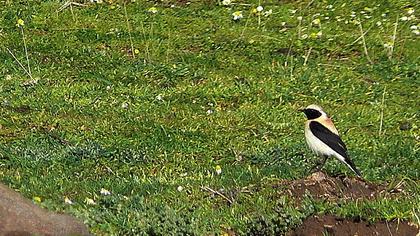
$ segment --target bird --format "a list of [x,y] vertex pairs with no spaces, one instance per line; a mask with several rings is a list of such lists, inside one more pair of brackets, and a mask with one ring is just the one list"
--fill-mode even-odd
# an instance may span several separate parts
[[352,161],[347,153],[347,149],[331,119],[323,109],[317,105],[313,104],[299,110],[306,115],[307,119],[305,123],[305,139],[310,149],[317,155],[323,157],[323,158],[319,164],[312,169],[318,171],[319,171],[325,163],[328,158],[329,157],[333,156],[350,168],[357,176],[362,178],[361,172],[356,167],[353,161]]

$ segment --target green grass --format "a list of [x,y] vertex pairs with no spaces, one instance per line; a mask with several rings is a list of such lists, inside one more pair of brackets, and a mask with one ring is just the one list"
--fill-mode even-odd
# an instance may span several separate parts
[[[139,234],[162,235],[199,235],[218,234],[229,228],[242,235],[272,235],[285,232],[310,214],[327,212],[347,216],[360,216],[373,221],[379,219],[406,219],[416,223],[419,212],[414,210],[420,205],[419,180],[419,50],[419,39],[409,27],[420,24],[417,18],[398,22],[393,53],[390,57],[383,45],[391,41],[397,17],[409,16],[407,12],[411,6],[417,15],[420,6],[408,1],[315,1],[308,7],[309,1],[261,1],[261,6],[274,12],[269,17],[253,15],[250,10],[259,5],[258,1],[238,2],[228,8],[214,1],[193,1],[189,3],[166,1],[140,1],[126,4],[130,33],[127,26],[123,3],[119,2],[68,7],[58,13],[61,3],[54,1],[1,1],[0,14],[0,176],[2,181],[30,198],[38,196],[42,199],[41,205],[52,210],[70,213],[85,221],[96,235]],[[303,135],[304,116],[296,110],[312,103],[320,104],[331,114],[355,162],[367,180],[379,183],[404,181],[407,193],[392,198],[366,201],[317,202],[309,198],[296,207],[292,199],[280,195],[273,185],[283,179],[296,179],[305,177],[316,159],[307,149]],[[19,17],[26,22],[23,26],[34,83],[9,53],[9,48],[26,67],[24,46],[21,30],[15,25]],[[353,175],[346,167],[335,160],[329,160],[325,168],[327,173]],[[362,21],[370,63],[359,40],[360,30],[354,19]],[[235,201],[231,204],[216,194],[202,190],[202,186],[217,190]],[[240,9],[245,17],[238,22],[232,21],[232,13]],[[101,196],[100,188],[111,190],[111,196]],[[86,205],[85,198],[93,198],[97,205]],[[155,15],[147,11],[153,5],[159,10]],[[311,38],[311,33],[323,32],[321,38]],[[69,206],[63,202],[66,196],[75,203]],[[310,36],[306,39],[298,38],[299,31]],[[321,20],[320,27],[310,23],[317,18]],[[216,165],[221,165],[222,174],[216,174]],[[132,56],[130,34],[136,54]],[[303,19],[299,27],[298,15]],[[402,123],[407,129],[399,129]]]

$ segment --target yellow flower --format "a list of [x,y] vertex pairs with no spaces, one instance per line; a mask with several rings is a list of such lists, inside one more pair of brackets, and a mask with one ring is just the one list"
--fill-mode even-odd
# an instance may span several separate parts
[[137,49],[135,49],[134,52],[135,54],[139,54],[141,52]]
[[86,198],[85,201],[86,204],[89,205],[96,205],[96,203],[93,199],[89,198]]
[[33,199],[34,202],[40,203],[42,201],[40,197],[36,196],[34,196]]
[[155,7],[151,7],[148,9],[148,13],[149,12],[154,14],[158,12],[157,8]]
[[373,12],[373,8],[365,7],[364,6],[364,10],[368,12]]
[[24,21],[24,20],[19,18],[17,21],[17,22],[16,26],[19,27],[23,27],[25,22]]
[[222,172],[221,166],[220,165],[216,165],[215,170],[218,175],[220,175]]
[[64,201],[65,203],[70,205],[74,203],[66,196],[64,199]]
[[239,19],[243,18],[242,11],[235,11],[233,14],[232,12],[233,20],[237,21],[235,20],[241,20]]
[[313,20],[312,23],[312,24],[316,25],[320,25],[321,22],[319,18],[317,18]]

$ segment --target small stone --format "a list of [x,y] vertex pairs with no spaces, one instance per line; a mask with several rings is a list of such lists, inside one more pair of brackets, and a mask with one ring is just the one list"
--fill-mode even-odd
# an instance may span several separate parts
[[403,131],[408,130],[409,130],[413,127],[412,126],[409,122],[403,122],[401,123],[400,124],[399,129]]

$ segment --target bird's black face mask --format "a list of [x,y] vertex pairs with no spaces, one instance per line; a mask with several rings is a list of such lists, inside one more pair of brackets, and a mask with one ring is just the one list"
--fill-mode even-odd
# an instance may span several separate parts
[[314,109],[310,109],[310,108],[308,109],[303,109],[300,111],[304,112],[308,120],[310,120],[318,118],[323,115],[322,114],[320,111]]

